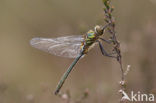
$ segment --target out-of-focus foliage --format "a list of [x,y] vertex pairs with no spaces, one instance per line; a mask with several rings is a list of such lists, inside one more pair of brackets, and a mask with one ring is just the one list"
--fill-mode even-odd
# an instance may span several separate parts
[[[61,76],[71,63],[73,59],[63,58],[48,54],[31,47],[29,44],[29,40],[34,37],[54,37],[70,35],[77,35],[82,34],[93,28],[97,24],[104,25],[103,10],[103,2],[99,0],[26,0],[0,0],[0,103],[44,103],[42,102],[51,103],[58,103],[63,101],[54,95],[53,92]],[[155,0],[112,0],[112,3],[115,8],[113,14],[116,19],[116,30],[119,41],[120,39],[123,58],[123,64],[125,69],[128,64],[132,66],[126,78],[128,82],[127,87],[128,91],[132,90],[147,93],[149,92],[156,93],[156,68],[156,53],[155,55],[156,48],[155,43],[156,45],[156,12],[155,14],[156,4]],[[118,82],[120,79],[120,72],[118,63],[114,60],[102,56],[98,47],[96,47],[89,52],[87,56],[78,63],[62,88],[62,93],[68,89],[69,89],[73,99],[78,98],[85,89],[88,88],[90,95],[84,102],[89,103],[105,102],[116,103],[118,100],[117,90],[119,89]],[[108,45],[104,43],[107,49],[109,49]]]

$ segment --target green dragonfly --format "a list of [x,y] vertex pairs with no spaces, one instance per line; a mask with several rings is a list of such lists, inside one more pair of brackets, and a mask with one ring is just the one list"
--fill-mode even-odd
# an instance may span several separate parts
[[85,35],[69,36],[53,38],[33,38],[30,42],[30,44],[34,47],[49,53],[59,56],[71,58],[75,58],[75,59],[64,74],[58,84],[55,92],[56,96],[58,94],[60,90],[68,76],[71,71],[80,58],[84,57],[92,47],[94,47],[95,44],[99,44],[100,49],[102,53],[104,56],[113,57],[112,55],[107,53],[104,49],[101,43],[101,41],[104,41],[108,43],[110,43],[113,41],[103,39],[102,36],[103,35],[105,30],[108,25],[104,26],[104,27],[96,25],[94,30],[89,30]]

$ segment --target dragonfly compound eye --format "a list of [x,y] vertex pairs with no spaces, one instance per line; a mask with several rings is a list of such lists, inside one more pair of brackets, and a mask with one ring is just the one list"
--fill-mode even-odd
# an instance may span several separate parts
[[97,25],[96,27],[95,25],[95,30],[96,34],[101,35],[103,34],[103,28],[101,26]]

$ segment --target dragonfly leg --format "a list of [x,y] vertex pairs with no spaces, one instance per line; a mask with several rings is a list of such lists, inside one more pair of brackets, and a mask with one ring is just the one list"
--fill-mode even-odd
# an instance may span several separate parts
[[103,31],[109,26],[112,24],[110,23],[108,24],[107,24],[103,27]]
[[116,56],[112,56],[114,55],[111,55],[115,53],[108,54],[103,47],[100,41],[97,41],[99,45],[102,55],[109,57],[116,58]]
[[100,38],[101,40],[109,44],[113,43],[112,42],[111,40],[107,40],[103,38]]

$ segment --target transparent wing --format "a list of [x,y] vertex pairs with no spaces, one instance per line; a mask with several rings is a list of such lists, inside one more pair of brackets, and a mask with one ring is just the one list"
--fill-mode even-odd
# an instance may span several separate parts
[[30,42],[30,44],[34,47],[39,49],[50,53],[55,55],[60,56],[71,58],[75,58],[79,55],[81,48],[80,49],[81,43],[84,39],[81,35],[79,36],[68,36],[64,37],[52,38],[33,38]]

